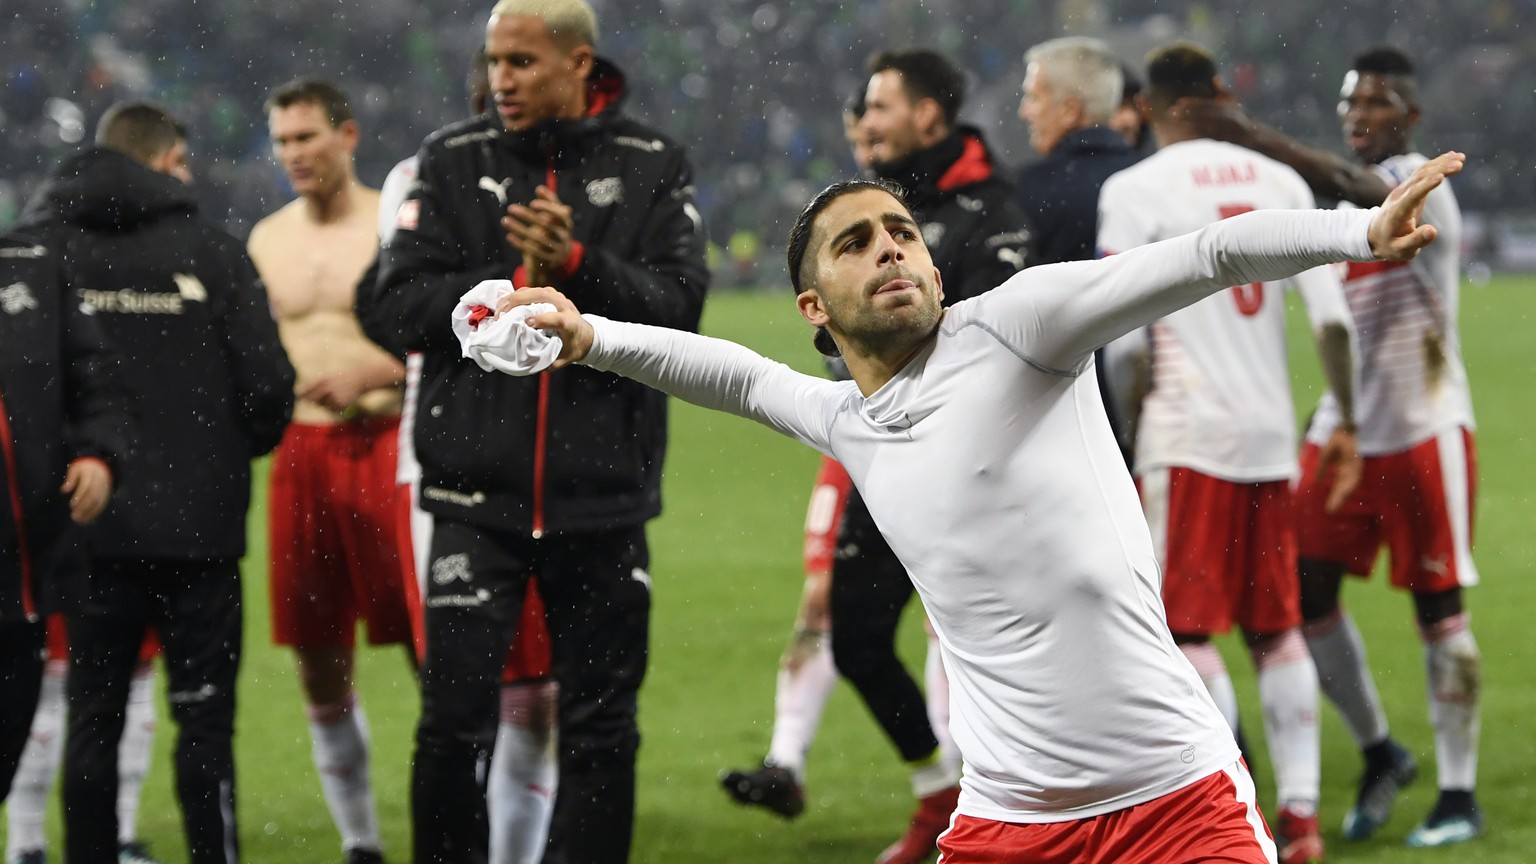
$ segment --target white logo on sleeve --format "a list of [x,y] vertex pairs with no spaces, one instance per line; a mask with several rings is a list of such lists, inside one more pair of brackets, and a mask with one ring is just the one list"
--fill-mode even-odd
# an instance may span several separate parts
[[495,194],[499,203],[504,206],[508,204],[507,190],[512,181],[510,177],[499,182],[487,176],[481,176],[478,182],[478,188]]
[[17,282],[0,289],[0,307],[6,314],[15,315],[25,310],[37,308],[37,301],[27,285],[21,282]]
[[644,585],[648,593],[652,587],[652,581],[650,576],[647,571],[642,568],[637,567],[632,569],[631,575],[631,579]]
[[177,287],[178,294],[186,301],[207,302],[208,298],[205,286],[194,274],[176,273],[172,277]]

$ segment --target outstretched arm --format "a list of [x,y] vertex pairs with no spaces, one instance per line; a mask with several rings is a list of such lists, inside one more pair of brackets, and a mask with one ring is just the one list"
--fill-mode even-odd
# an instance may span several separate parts
[[852,391],[853,385],[798,373],[735,343],[670,328],[613,321],[594,315],[583,315],[567,297],[553,288],[522,288],[500,301],[498,312],[533,303],[552,303],[556,310],[527,317],[526,325],[561,338],[561,350],[551,369],[578,363],[627,377],[697,405],[752,419],[829,454],[829,429],[833,416]]
[[1062,374],[1075,374],[1090,351],[1121,335],[1232,285],[1279,280],[1314,267],[1343,260],[1408,260],[1436,237],[1435,227],[1419,222],[1427,195],[1462,167],[1464,156],[1452,151],[1427,162],[1407,181],[1396,188],[1381,207],[1371,211],[1255,211],[1218,222],[1192,234],[1144,246],[1098,261],[1047,266],[1024,271],[1002,289],[955,308],[995,331],[1038,368]]

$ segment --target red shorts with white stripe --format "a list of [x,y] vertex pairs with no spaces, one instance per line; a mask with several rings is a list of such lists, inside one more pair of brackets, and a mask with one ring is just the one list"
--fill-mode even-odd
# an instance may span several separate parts
[[1389,548],[1391,584],[1418,593],[1437,593],[1479,582],[1471,554],[1473,519],[1476,495],[1476,460],[1474,435],[1467,429],[1457,428],[1398,453],[1364,457],[1361,481],[1354,494],[1332,515],[1323,511],[1331,477],[1314,478],[1321,448],[1309,442],[1302,452],[1298,503],[1301,558],[1344,564],[1348,572],[1361,576],[1371,573],[1381,546]]
[[[422,597],[425,591],[425,552],[430,546],[432,522],[430,516],[417,508],[414,487],[401,486],[397,499],[399,556],[406,570],[403,586],[405,603],[409,613],[413,644],[418,662],[423,662],[426,648]],[[502,684],[549,678],[552,672],[550,639],[545,620],[544,610],[536,579],[531,579],[524,600],[522,616],[503,668]]]
[[956,814],[948,831],[939,838],[940,864],[1186,864],[1197,862],[1229,862],[1233,864],[1275,864],[1277,849],[1255,803],[1256,795],[1252,780],[1240,762],[1154,800],[1100,816],[1056,823],[1007,823]]
[[804,569],[807,574],[830,573],[833,564],[844,507],[852,486],[851,479],[839,462],[829,457],[823,457],[813,488],[806,517],[803,552]]
[[1177,467],[1152,470],[1140,475],[1137,483],[1163,573],[1163,597],[1170,631],[1183,635],[1216,635],[1229,631],[1234,622],[1252,633],[1275,634],[1301,625],[1293,496],[1288,481],[1237,483],[1215,478],[1190,469]]
[[[68,643],[65,618],[62,614],[51,614],[45,618],[47,653],[47,662],[65,662],[68,658]],[[161,647],[156,630],[151,628],[146,630],[138,658],[138,664],[148,664],[161,653]]]
[[396,536],[396,464],[398,417],[381,417],[327,426],[291,424],[273,456],[269,488],[269,546],[273,633],[276,644],[304,647],[353,645],[357,619],[366,620],[369,641],[374,644],[406,642],[412,636],[401,587],[404,577]]

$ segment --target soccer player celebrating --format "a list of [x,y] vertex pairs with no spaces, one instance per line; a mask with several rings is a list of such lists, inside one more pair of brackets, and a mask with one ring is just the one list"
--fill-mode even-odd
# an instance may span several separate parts
[[[1297,471],[1295,429],[1286,355],[1284,288],[1297,288],[1311,313],[1326,374],[1346,419],[1327,442],[1329,458],[1358,467],[1353,428],[1353,365],[1349,316],[1338,277],[1330,266],[1301,273],[1287,283],[1255,282],[1206,298],[1153,323],[1151,389],[1141,404],[1134,468],[1164,578],[1162,590],[1170,631],[1236,732],[1238,712],[1233,684],[1211,637],[1240,624],[1255,665],[1278,791],[1280,860],[1285,864],[1320,860],[1324,850],[1317,823],[1320,777],[1317,675],[1302,635],[1296,569],[1296,536],[1291,481]],[[1249,209],[1313,209],[1315,199],[1293,169],[1233,144],[1202,138],[1166,115],[1169,107],[1184,95],[1212,96],[1223,89],[1213,58],[1201,47],[1180,43],[1155,51],[1148,61],[1149,87],[1141,103],[1160,148],[1156,154],[1106,180],[1100,200],[1099,245],[1108,254],[1179,235]],[[1358,476],[1353,470],[1339,473],[1341,496]]]
[[[1400,789],[1418,777],[1417,760],[1391,737],[1358,630],[1338,601],[1344,573],[1369,574],[1382,544],[1391,550],[1391,584],[1411,592],[1425,648],[1431,719],[1435,732],[1440,797],[1427,819],[1408,836],[1409,846],[1440,846],[1480,835],[1483,818],[1475,800],[1480,660],[1460,590],[1479,581],[1470,550],[1475,481],[1472,408],[1458,337],[1460,214],[1453,192],[1446,186],[1429,195],[1423,218],[1443,236],[1427,255],[1407,265],[1350,267],[1343,284],[1360,339],[1359,450],[1364,459],[1359,490],[1335,511],[1326,506],[1327,476],[1316,477],[1317,447],[1341,422],[1336,395],[1326,394],[1307,434],[1298,499],[1303,627],[1325,693],[1340,710],[1366,762],[1356,802],[1343,823],[1346,839],[1368,839],[1385,824]],[[1363,206],[1375,204],[1426,160],[1411,150],[1411,136],[1421,116],[1413,64],[1396,48],[1375,48],[1357,56],[1343,83],[1339,111],[1344,138],[1356,162],[1302,144],[1246,116],[1231,99],[1185,99],[1175,111],[1206,134],[1251,147],[1295,167],[1318,192]]]
[[[1359,490],[1338,508],[1327,507],[1327,477],[1318,478],[1320,445],[1345,419],[1335,393],[1325,394],[1306,436],[1300,489],[1302,605],[1308,640],[1326,693],[1339,707],[1367,762],[1356,805],[1345,819],[1344,834],[1352,840],[1371,836],[1386,820],[1398,789],[1415,778],[1415,759],[1392,739],[1356,627],[1338,603],[1343,574],[1369,575],[1381,545],[1391,549],[1391,584],[1411,592],[1424,645],[1440,795],[1429,816],[1406,838],[1410,846],[1440,846],[1480,835],[1484,821],[1474,796],[1479,725],[1480,658],[1461,591],[1479,580],[1470,552],[1476,480],[1471,399],[1458,336],[1460,212],[1450,187],[1441,187],[1426,200],[1424,222],[1437,227],[1442,239],[1420,260],[1386,265],[1352,265],[1343,284],[1359,332],[1362,360],[1359,443],[1364,462]],[[1359,55],[1345,78],[1339,108],[1345,143],[1389,185],[1402,184],[1427,158],[1411,151],[1411,135],[1421,116],[1412,63],[1396,49],[1380,48]]]
[[1450,152],[1424,166],[1377,211],[1257,212],[1223,220],[1198,232],[1105,259],[1027,269],[997,289],[943,309],[941,278],[897,189],[867,179],[836,184],[813,199],[790,232],[789,270],[802,317],[836,341],[854,380],[838,383],[800,374],[733,344],[688,333],[582,315],[563,294],[548,288],[525,289],[501,302],[503,309],[545,301],[555,306],[525,322],[561,337],[558,366],[576,362],[633,378],[690,401],[757,420],[838,459],[846,468],[926,605],[942,648],[952,687],[952,731],[966,763],[957,813],[939,845],[946,862],[1173,862],[1213,860],[1273,863],[1275,854],[1229,728],[1174,643],[1162,616],[1156,556],[1091,375],[1094,347],[1234,284],[1269,281],[1337,260],[1407,260],[1436,235],[1417,220],[1426,195],[1462,166],[1462,155]]

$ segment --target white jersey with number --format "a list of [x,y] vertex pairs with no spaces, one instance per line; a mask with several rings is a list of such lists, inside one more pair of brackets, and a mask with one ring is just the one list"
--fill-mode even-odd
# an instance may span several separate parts
[[854,384],[804,375],[731,343],[673,330],[588,317],[595,333],[586,365],[624,375],[691,402],[755,419],[838,460],[846,468],[886,540],[909,574],[931,618],[951,682],[951,730],[965,762],[959,813],[1006,822],[1054,822],[1090,817],[1147,802],[1220,770],[1238,757],[1230,729],[1167,630],[1151,538],[1103,408],[1093,369],[1093,348],[1229,285],[1268,280],[1334,260],[1369,257],[1366,213],[1256,213],[1212,225],[1197,234],[1132,250],[1109,259],[1042,266],[1023,271],[999,288],[948,308],[933,339],[890,381],[866,399]]
[[[1461,214],[1450,184],[1443,184],[1428,195],[1421,220],[1438,228],[1438,239],[1410,262],[1351,264],[1346,272],[1345,291],[1359,334],[1362,381],[1356,397],[1359,449],[1363,455],[1380,455],[1403,451],[1457,427],[1474,428],[1469,381],[1461,358],[1458,323],[1460,275]],[[1428,158],[1417,153],[1392,157],[1374,168],[1393,187],[1403,182]],[[1309,440],[1323,442],[1339,420],[1337,405],[1331,393],[1324,396],[1308,434]]]
[[[1301,293],[1315,327],[1334,322],[1348,327],[1348,312],[1337,273],[1326,265],[1285,280],[1236,285],[1158,320],[1151,327],[1152,388],[1143,401],[1136,439],[1135,468],[1138,473],[1169,467],[1183,467],[1226,480],[1246,483],[1286,479],[1296,474],[1296,426],[1287,359],[1284,290],[1292,286]],[[1106,180],[1100,192],[1098,245],[1105,254],[1116,254],[1149,243],[1185,234],[1234,215],[1255,210],[1315,208],[1315,200],[1302,178],[1291,168],[1248,149],[1206,138],[1172,144]]]

